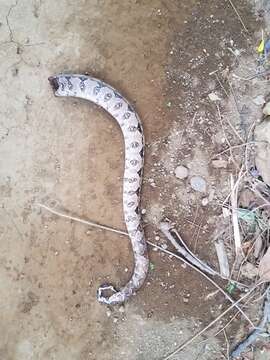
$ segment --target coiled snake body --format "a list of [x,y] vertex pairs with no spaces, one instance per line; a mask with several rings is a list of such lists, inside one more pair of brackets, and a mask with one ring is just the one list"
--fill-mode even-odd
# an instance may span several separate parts
[[[97,298],[101,303],[110,304],[122,303],[132,295],[142,286],[146,277],[148,271],[149,263],[145,238],[141,222],[140,203],[140,195],[144,157],[144,139],[143,132],[140,120],[137,114],[126,99],[112,87],[97,79],[85,75],[61,74],[48,78],[56,96],[65,96],[76,97],[86,99],[100,106],[104,109],[117,121],[121,128],[124,137],[125,149],[125,166],[123,184],[123,208],[125,221],[127,229],[131,242],[134,255],[134,268],[132,276],[126,285],[117,291],[110,285],[103,285],[98,289]],[[109,290],[113,294],[105,295]]]

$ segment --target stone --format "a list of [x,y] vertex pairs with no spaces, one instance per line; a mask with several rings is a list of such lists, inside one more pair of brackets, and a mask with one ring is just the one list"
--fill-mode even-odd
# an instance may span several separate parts
[[179,166],[177,166],[174,171],[175,175],[178,179],[184,179],[188,177],[189,172],[187,168],[181,165]]
[[208,96],[210,100],[210,101],[214,102],[219,101],[221,101],[221,99],[216,93],[212,92],[213,93],[208,94]]
[[207,183],[206,182],[202,177],[198,176],[193,176],[192,178],[191,176],[190,182],[192,189],[198,192],[206,192],[207,187]]
[[257,169],[262,177],[265,183],[269,184],[270,186],[270,168],[269,164],[270,154],[270,121],[266,120],[256,126],[254,133],[255,137],[256,145],[256,152],[255,161]]
[[204,206],[208,205],[209,201],[210,200],[206,197],[202,199],[202,206]]
[[269,102],[264,106],[263,113],[264,115],[269,116],[270,114],[270,102]]

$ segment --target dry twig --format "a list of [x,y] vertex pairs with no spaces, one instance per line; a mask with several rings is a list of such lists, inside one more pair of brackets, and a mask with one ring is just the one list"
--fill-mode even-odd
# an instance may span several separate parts
[[270,321],[270,288],[268,288],[268,289],[264,306],[264,314],[258,328],[257,328],[242,342],[237,346],[231,354],[231,358],[235,358],[240,356],[247,348],[248,347],[254,343],[259,336],[266,332],[266,326]]
[[181,351],[185,348],[191,343],[204,333],[218,321],[223,317],[237,305],[242,301],[248,297],[258,286],[262,284],[262,282],[259,282],[259,283],[255,285],[244,295],[235,302],[210,323],[204,328],[192,337],[183,343],[179,346],[171,353],[161,360],[167,360],[174,356],[176,354]]
[[241,237],[238,220],[238,214],[237,210],[238,208],[237,203],[238,191],[239,181],[240,175],[236,183],[234,183],[234,179],[232,174],[231,176],[231,197],[232,215],[233,231],[234,235],[235,247],[236,257],[237,257],[242,253],[241,238]]
[[229,265],[228,259],[224,244],[223,240],[220,237],[216,242],[215,240],[215,245],[217,256],[219,263],[220,273],[223,277],[228,278],[229,278],[230,274]]
[[96,228],[113,232],[123,235],[128,235],[128,233],[114,228],[103,225],[98,224],[94,222],[91,222],[87,220],[83,220],[83,219],[65,214],[59,212],[47,206],[42,204],[38,204],[40,207],[45,209],[53,214],[54,214],[60,217],[75,221],[83,224],[88,225],[92,227],[96,227]]
[[248,31],[248,30],[245,25],[240,15],[232,1],[233,0],[228,0],[231,6],[235,12],[244,29],[247,33]]
[[[183,258],[149,241],[147,241],[147,244],[162,251],[163,252],[176,258],[180,260],[190,267],[198,272],[203,276],[217,288],[232,304],[234,302],[232,298],[213,280],[209,277],[203,272]],[[58,216],[65,218],[82,223],[88,225],[96,227],[100,229],[106,230],[108,231],[120,233],[120,234],[129,236],[127,232],[119,231],[113,228],[106,226],[97,224],[93,222],[83,220],[79,218],[70,216],[59,212],[52,209],[44,205],[40,204],[38,205],[42,207],[48,211]],[[251,325],[253,328],[254,324],[242,310],[239,306],[236,305],[237,310],[238,309]]]

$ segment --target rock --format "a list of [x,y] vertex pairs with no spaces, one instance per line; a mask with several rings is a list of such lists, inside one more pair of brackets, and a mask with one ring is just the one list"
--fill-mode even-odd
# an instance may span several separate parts
[[194,176],[190,179],[190,183],[193,190],[200,192],[206,192],[207,187],[207,183],[206,182],[202,177],[198,176]]
[[208,205],[209,201],[207,197],[206,197],[202,199],[202,206],[204,206]]
[[231,212],[230,209],[229,209],[225,207],[222,208],[223,218],[227,218],[231,216]]
[[215,168],[227,168],[228,163],[227,162],[226,160],[213,160],[212,162],[212,166]]
[[253,99],[254,104],[258,105],[256,106],[261,106],[265,104],[265,100],[263,95],[261,95],[257,96],[257,97]]
[[269,185],[270,185],[270,168],[269,164],[270,154],[270,122],[266,120],[256,126],[254,133],[255,137],[255,141],[257,142],[256,147],[256,152],[255,161],[257,169],[265,182]]
[[188,173],[189,173],[188,169],[186,167],[179,165],[181,166],[176,167],[174,171],[176,177],[180,179],[184,179],[188,177]]
[[269,116],[270,114],[270,102],[269,102],[264,106],[263,113],[264,115]]
[[211,101],[216,102],[217,101],[221,101],[221,99],[216,93],[212,92],[213,93],[208,94],[208,96],[210,100]]

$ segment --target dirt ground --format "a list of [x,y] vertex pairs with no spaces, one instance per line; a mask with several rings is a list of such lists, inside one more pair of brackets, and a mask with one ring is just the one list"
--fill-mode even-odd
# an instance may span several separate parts
[[[77,100],[54,98],[47,80],[48,76],[61,72],[88,73],[104,80],[114,86],[132,102],[142,119],[147,144],[142,206],[145,210],[145,228],[147,239],[165,247],[165,242],[158,230],[158,222],[166,216],[175,222],[183,237],[201,258],[217,265],[213,243],[215,229],[221,213],[219,202],[227,195],[230,164],[225,169],[212,167],[212,158],[226,146],[216,107],[208,95],[214,92],[223,98],[221,110],[226,109],[228,101],[214,73],[229,74],[238,64],[233,52],[240,49],[248,60],[255,51],[263,21],[254,8],[255,1],[236,0],[235,5],[248,30],[244,29],[229,1],[203,0],[176,1],[102,0],[55,1],[51,0],[0,0],[0,197],[1,201],[0,240],[0,360],[56,359],[105,360],[113,359],[146,360],[161,359],[205,324],[214,319],[225,303],[221,295],[207,298],[215,289],[197,274],[163,253],[149,249],[152,266],[145,286],[125,306],[109,308],[96,302],[96,290],[101,283],[111,282],[119,286],[126,282],[132,271],[132,253],[126,237],[101,231],[52,215],[39,207],[39,203],[124,230],[122,208],[123,141],[119,129],[109,116],[91,104]],[[203,342],[197,342],[174,356],[173,360],[222,359],[226,353],[226,343],[222,336]],[[189,180],[194,174],[205,179],[206,189],[202,192],[193,191]],[[189,177],[183,180],[176,178],[174,171],[179,164],[189,168]],[[240,132],[244,130],[239,119],[235,122]]]

